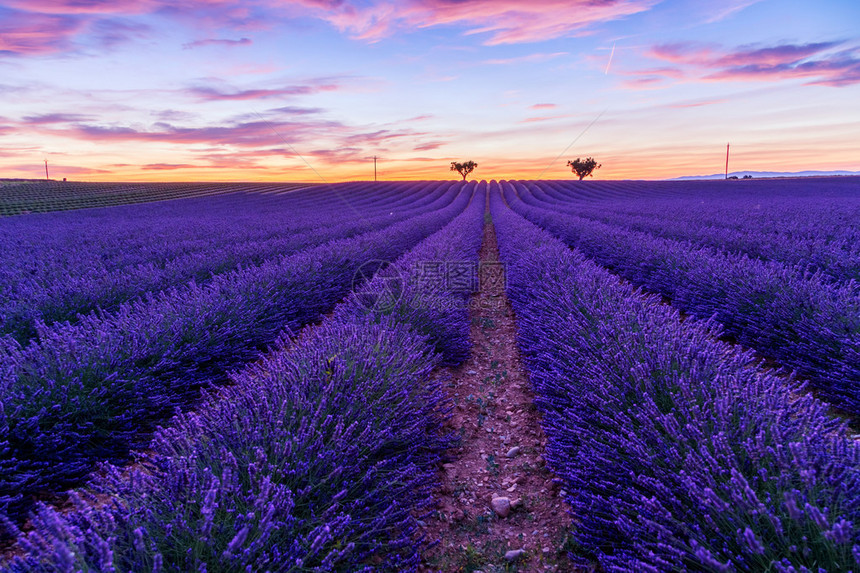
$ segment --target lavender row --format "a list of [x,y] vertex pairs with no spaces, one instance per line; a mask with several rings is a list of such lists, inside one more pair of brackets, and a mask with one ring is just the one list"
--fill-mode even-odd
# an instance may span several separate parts
[[463,209],[470,197],[462,191],[453,203],[437,211],[418,216],[382,230],[332,242],[283,259],[221,275],[203,287],[193,284],[121,306],[117,313],[85,316],[75,325],[58,324],[43,331],[39,341],[23,349],[0,345],[0,391],[0,501],[12,517],[21,518],[34,497],[55,494],[80,482],[98,460],[123,461],[130,448],[144,446],[154,425],[195,400],[200,388],[225,380],[225,372],[255,358],[262,347],[273,342],[281,330],[294,330],[318,318],[350,291],[356,277],[374,273],[381,261],[393,259],[442,226]]
[[349,203],[361,206],[375,200],[396,197],[396,193],[367,192],[355,183],[342,186],[299,190],[283,195],[266,195],[258,193],[235,193],[223,196],[81,211],[73,213],[52,213],[0,220],[0,243],[5,247],[0,253],[0,274],[5,285],[14,287],[14,281],[65,273],[76,275],[76,265],[83,267],[99,266],[112,271],[150,262],[160,264],[185,254],[210,248],[214,241],[229,241],[246,237],[262,240],[274,237],[298,215],[304,216],[317,211],[321,200],[329,203],[328,208],[341,215],[355,214],[348,204],[337,198],[349,197]]
[[[108,468],[95,484],[113,500],[98,507],[81,496],[76,510],[64,515],[43,506],[33,520],[34,530],[18,539],[22,554],[5,563],[6,570],[19,573],[46,570],[167,571],[413,571],[419,565],[419,551],[426,545],[416,521],[431,509],[430,486],[442,453],[454,440],[441,426],[449,405],[432,370],[443,361],[468,353],[467,292],[450,288],[451,283],[422,280],[414,271],[428,261],[456,265],[476,262],[481,235],[484,194],[480,189],[465,212],[403,257],[337,308],[333,316],[292,346],[288,343],[235,377],[236,384],[213,395],[196,413],[178,416],[169,428],[158,432],[142,468],[123,475],[115,468]],[[393,278],[408,277],[395,292],[389,288]]]
[[738,194],[690,183],[676,185],[686,193],[670,198],[633,198],[609,201],[582,201],[571,191],[572,185],[559,182],[544,182],[529,187],[531,197],[523,196],[524,201],[537,200],[535,205],[574,212],[578,215],[610,224],[726,251],[746,254],[752,257],[783,262],[810,271],[821,271],[826,276],[839,281],[860,280],[860,225],[860,202],[857,197],[858,185],[839,187],[823,199],[819,193],[824,182],[819,181],[807,184],[806,193],[788,197],[774,195],[774,191],[786,184],[764,181],[744,183],[749,193]]
[[573,558],[584,561],[597,560],[606,571],[847,571],[860,566],[860,448],[844,424],[830,416],[825,405],[796,385],[757,368],[750,353],[742,353],[716,339],[720,332],[713,323],[682,319],[677,311],[629,286],[506,207],[498,196],[491,204],[502,260],[508,268],[508,291],[518,318],[518,340],[532,381],[548,438],[546,462],[562,481],[574,520],[573,535],[578,545]]
[[[248,184],[234,183],[150,183],[142,184],[128,183],[124,184],[110,183],[58,182],[27,181],[2,185],[4,191],[0,197],[0,216],[16,215],[74,209],[94,208],[151,202],[192,197],[214,197],[221,194],[232,193],[237,189],[248,187]],[[286,191],[298,187],[307,186],[303,184],[278,184],[277,188]],[[261,188],[270,188],[269,184]],[[256,189],[261,186],[253,185]]]
[[355,213],[335,198],[348,191],[352,203],[360,205],[396,197],[396,193],[354,193],[356,185],[344,185],[340,194],[328,188],[300,190],[284,195],[268,195],[257,193],[236,193],[215,198],[194,199],[64,213],[43,214],[0,221],[0,243],[7,247],[0,254],[0,272],[5,283],[12,283],[12,278],[27,279],[30,274],[37,280],[52,273],[76,272],[74,262],[84,266],[99,266],[110,271],[150,262],[160,264],[181,255],[211,247],[213,241],[228,241],[247,237],[262,240],[277,236],[283,226],[293,224],[296,214],[301,219],[316,211],[321,200],[331,203],[329,210],[342,216]]
[[772,261],[762,261],[732,255],[642,233],[621,229],[565,213],[557,213],[525,204],[509,192],[513,208],[535,223],[547,229],[594,260],[636,284],[669,297],[677,308],[701,318],[714,318],[724,326],[726,332],[743,344],[779,361],[784,366],[795,369],[821,389],[826,397],[854,414],[860,414],[860,293],[855,284],[831,284]]
[[[5,272],[8,290],[0,305],[0,331],[24,342],[36,335],[37,324],[76,320],[77,315],[99,308],[111,312],[121,303],[146,293],[151,293],[191,281],[206,282],[213,275],[252,265],[258,265],[269,259],[286,256],[333,239],[348,237],[396,223],[432,207],[433,203],[453,199],[441,186],[437,189],[423,185],[423,193],[409,203],[401,206],[400,201],[378,197],[370,206],[357,205],[327,214],[325,224],[321,221],[319,208],[299,214],[290,209],[293,216],[284,222],[284,206],[280,206],[277,218],[269,212],[263,217],[258,215],[240,223],[222,217],[205,238],[172,242],[172,259],[114,268],[103,264],[99,256],[104,244],[80,245],[66,255],[63,266],[51,265],[51,272],[22,279],[19,273]],[[179,245],[189,245],[184,253]],[[260,232],[267,227],[271,228],[264,235]],[[92,264],[86,264],[87,259],[96,259]],[[152,254],[155,249],[143,247]],[[123,247],[121,241],[114,248]]]

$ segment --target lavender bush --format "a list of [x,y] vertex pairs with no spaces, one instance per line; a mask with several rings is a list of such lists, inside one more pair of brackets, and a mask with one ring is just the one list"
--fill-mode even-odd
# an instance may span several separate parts
[[774,261],[761,261],[637,232],[626,230],[576,216],[531,206],[516,198],[512,186],[508,186],[513,208],[577,248],[594,260],[636,284],[669,297],[677,308],[701,318],[714,318],[724,326],[726,334],[797,371],[817,386],[827,398],[854,414],[860,413],[860,292],[855,283],[838,284],[822,281],[818,275],[807,275]]
[[[735,253],[742,253],[759,259],[779,261],[795,266],[801,271],[820,272],[826,278],[839,281],[860,280],[860,206],[856,182],[835,178],[818,178],[801,181],[759,180],[728,188],[721,182],[625,182],[619,186],[627,189],[627,194],[600,201],[580,197],[576,185],[571,182],[550,181],[529,185],[522,199],[536,206],[574,212],[578,215],[613,225]],[[600,181],[597,190],[611,186],[616,189],[620,184]]]
[[173,201],[169,206],[124,208],[33,216],[23,220],[0,222],[0,273],[0,333],[8,333],[23,343],[36,335],[37,324],[76,320],[76,315],[98,309],[112,311],[129,299],[193,281],[203,284],[214,275],[242,267],[252,266],[336,239],[380,229],[432,208],[432,203],[453,200],[453,194],[444,193],[447,185],[437,184],[435,188],[422,184],[385,184],[369,192],[359,184],[339,185],[336,193],[350,197],[349,202],[335,202],[321,221],[319,189],[272,197],[239,193],[202,204],[197,200]]
[[87,182],[26,181],[17,184],[4,186],[4,191],[0,199],[0,217],[6,216],[76,209],[84,209],[162,201],[192,197],[204,197],[211,198],[249,188],[272,193],[283,193],[309,185],[284,183],[270,184],[221,183],[109,183]]
[[[4,564],[10,572],[60,570],[109,571],[406,571],[417,569],[420,548],[426,545],[416,521],[430,507],[433,470],[452,440],[440,426],[449,407],[431,370],[443,360],[437,349],[452,357],[468,352],[468,336],[446,337],[449,332],[468,332],[468,317],[461,304],[464,293],[445,284],[406,280],[401,294],[412,302],[395,311],[366,305],[385,282],[380,276],[349,297],[326,321],[295,343],[286,340],[266,358],[235,376],[236,384],[212,394],[197,412],[178,416],[168,429],[158,431],[149,455],[127,474],[107,466],[95,486],[111,500],[99,506],[82,494],[73,497],[78,509],[64,514],[43,506],[34,518],[34,530],[18,539],[22,554]],[[479,189],[466,211],[391,266],[408,276],[417,261],[477,262],[485,189],[470,182],[465,189]],[[439,303],[434,313],[424,313],[419,302],[431,297]]]
[[0,396],[0,509],[13,519],[22,519],[35,498],[55,495],[80,482],[99,460],[122,462],[131,448],[145,446],[153,426],[194,401],[201,387],[225,382],[227,371],[253,359],[285,329],[293,331],[325,314],[352,288],[356,270],[367,260],[390,261],[462,212],[471,195],[461,191],[454,202],[442,208],[374,232],[332,242],[283,259],[221,275],[202,287],[193,284],[122,306],[116,313],[88,315],[75,325],[56,325],[43,329],[39,342],[22,349],[6,342],[0,345]]
[[509,293],[518,317],[519,339],[548,435],[547,462],[563,483],[575,522],[573,533],[580,546],[578,558],[598,560],[607,571],[846,571],[860,567],[860,532],[856,526],[860,509],[860,450],[843,422],[830,416],[825,405],[806,393],[803,387],[756,368],[752,357],[716,340],[719,330],[713,322],[682,321],[677,311],[633,289],[507,208],[498,195],[490,201],[502,259],[509,269]]

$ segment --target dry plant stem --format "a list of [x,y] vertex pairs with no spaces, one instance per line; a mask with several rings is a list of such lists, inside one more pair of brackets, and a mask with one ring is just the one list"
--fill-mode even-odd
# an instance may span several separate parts
[[[472,354],[464,364],[451,371],[447,390],[455,405],[451,425],[461,436],[460,447],[452,452],[453,460],[439,469],[438,510],[426,520],[427,539],[440,541],[425,555],[425,571],[575,571],[567,556],[567,534],[572,520],[552,474],[544,467],[543,454],[546,442],[527,375],[518,353],[514,315],[504,291],[504,283],[500,275],[482,272],[482,279],[492,274],[494,280],[482,280],[481,290],[470,299]],[[485,228],[480,256],[482,271],[499,259],[494,228],[489,222]],[[493,509],[493,498],[507,498],[513,506],[504,518]],[[495,504],[504,515],[504,501]]]

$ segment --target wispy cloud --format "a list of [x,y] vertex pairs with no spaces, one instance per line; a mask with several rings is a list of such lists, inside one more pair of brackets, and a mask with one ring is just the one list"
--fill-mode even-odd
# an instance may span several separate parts
[[158,163],[152,164],[147,164],[140,167],[141,169],[146,170],[154,170],[158,171],[169,170],[192,168],[197,167],[192,164],[180,164]]
[[748,7],[761,2],[763,0],[733,0],[729,1],[723,0],[722,2],[713,4],[715,11],[707,21],[711,23],[723,20],[743,10]]
[[231,101],[252,100],[314,94],[316,93],[340,89],[340,85],[333,82],[327,83],[313,83],[298,85],[291,85],[278,88],[267,88],[249,89],[219,88],[211,86],[197,86],[188,88],[187,92],[196,98],[207,101]]
[[321,108],[312,108],[292,106],[285,106],[281,107],[275,108],[266,111],[269,113],[282,114],[289,115],[305,115],[318,114],[326,111]]
[[464,26],[467,34],[487,34],[485,44],[492,45],[542,41],[548,39],[583,33],[594,25],[622,18],[650,9],[659,0],[545,0],[526,3],[512,0],[410,0],[394,3],[375,2],[370,4],[338,0],[304,0],[297,2],[317,11],[315,15],[357,38],[372,41],[377,41],[398,31],[445,25]]
[[559,106],[556,105],[558,104],[550,103],[537,103],[539,104],[534,104],[528,107],[531,109],[539,110],[544,109],[553,109]]
[[524,56],[501,59],[494,59],[486,60],[482,63],[492,65],[503,65],[525,63],[534,63],[543,62],[563,56],[569,55],[569,52],[557,52],[555,53],[537,53]]
[[437,149],[444,145],[444,142],[438,141],[433,141],[414,146],[412,151],[428,151],[432,150]]
[[71,48],[71,38],[84,28],[84,21],[73,16],[42,14],[34,14],[0,7],[0,55],[41,55]]
[[536,116],[523,119],[517,123],[532,123],[539,122],[556,120],[571,117],[570,115],[566,114],[560,114],[562,115],[540,116]]
[[81,114],[67,113],[48,113],[50,114],[45,114],[25,116],[21,119],[26,123],[35,125],[64,123],[76,123],[90,121],[93,119],[89,116]]
[[[121,43],[146,37],[152,32],[148,25],[140,21],[140,16],[152,14],[192,23],[202,28],[239,30],[270,27],[272,20],[270,12],[278,6],[277,0],[265,0],[255,9],[220,1],[192,0],[178,4],[167,0],[119,0],[110,2],[101,0],[8,0],[0,8],[0,54],[25,56],[64,52],[80,49],[84,43],[89,47],[111,48]],[[206,39],[188,43],[188,47],[218,43],[224,45],[239,45],[251,43],[249,38],[235,40]]]
[[678,42],[652,46],[645,54],[651,57],[676,64],[687,64],[704,63],[713,60],[715,54],[720,48],[715,45],[709,45],[691,42]]
[[663,67],[634,70],[615,70],[617,74],[625,78],[622,82],[622,87],[633,90],[652,89],[658,89],[668,87],[668,80],[680,80],[686,77],[685,72],[679,67],[671,67],[663,66]]
[[120,44],[140,39],[146,38],[152,32],[150,27],[144,24],[121,18],[102,18],[91,22],[87,30],[88,33],[96,44],[104,48],[112,48]]
[[705,100],[700,100],[681,102],[669,104],[667,107],[675,109],[693,108],[714,105],[724,103],[728,100],[722,99],[703,99]]
[[183,45],[183,49],[191,49],[210,46],[220,46],[231,47],[248,45],[252,45],[252,40],[245,37],[243,37],[237,40],[231,39],[208,39],[198,40],[184,44]]
[[[341,158],[355,158],[396,147],[407,150],[414,147],[413,140],[426,140],[428,133],[406,129],[368,129],[339,122],[307,118],[300,115],[292,120],[279,119],[229,122],[223,125],[191,127],[158,122],[146,127],[135,125],[107,125],[84,121],[70,123],[64,120],[75,119],[73,114],[53,114],[52,116],[32,117],[34,129],[39,129],[41,134],[99,143],[128,142],[143,144],[171,144],[186,147],[194,144],[195,149],[182,151],[191,154],[205,163],[225,155],[244,156],[243,161],[249,165],[259,157],[275,155],[293,155],[284,148],[294,147],[307,149],[313,147],[314,151],[303,151],[302,155],[317,156],[324,160],[335,155]],[[185,168],[190,162],[152,162],[148,170],[168,170]],[[322,151],[321,142],[331,151]]]
[[[852,47],[836,51],[845,42],[831,41],[802,44],[783,44],[772,46],[747,45],[732,49],[694,43],[677,43],[654,46],[647,52],[651,57],[675,64],[676,68],[665,68],[650,72],[647,78],[657,81],[662,78],[681,76],[711,81],[778,81],[805,78],[808,84],[844,86],[860,83],[860,50]],[[643,79],[630,81],[642,83]]]
[[[112,172],[106,169],[91,167],[84,167],[59,163],[52,163],[50,173],[52,178],[74,175],[85,175],[108,174]],[[4,172],[11,172],[22,175],[41,179],[45,177],[44,165],[41,161],[35,162],[4,165]]]
[[199,127],[182,127],[164,123],[157,123],[147,130],[126,126],[109,126],[94,124],[77,124],[65,129],[53,131],[58,135],[63,135],[95,141],[118,141],[163,142],[181,144],[201,144],[239,146],[268,146],[281,144],[284,138],[295,140],[304,140],[325,130],[344,128],[341,124],[334,122],[277,122],[253,121],[221,126]]
[[165,2],[157,0],[118,0],[114,1],[106,0],[5,0],[4,4],[18,9],[49,14],[130,14],[150,12],[159,8]]

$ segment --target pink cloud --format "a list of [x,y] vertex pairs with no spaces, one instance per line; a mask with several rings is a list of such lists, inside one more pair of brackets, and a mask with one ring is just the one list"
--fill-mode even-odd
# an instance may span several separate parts
[[559,106],[556,105],[558,104],[548,103],[537,103],[539,104],[534,104],[528,107],[531,109],[539,110],[544,109],[553,109]]
[[84,22],[77,18],[69,16],[59,16],[3,10],[3,18],[0,22],[0,55],[6,54],[25,55],[39,55],[67,49],[71,44],[71,38],[83,28]]
[[652,89],[664,87],[665,78],[660,76],[642,76],[624,80],[621,85],[626,89],[633,90]]
[[570,54],[567,52],[558,52],[554,53],[537,53],[524,56],[502,59],[493,59],[484,61],[485,64],[496,65],[505,65],[523,63],[533,63],[546,61]]
[[617,71],[616,73],[628,77],[622,83],[623,88],[632,90],[651,89],[667,87],[666,80],[671,79],[681,79],[685,78],[685,73],[679,68],[662,67],[657,68],[627,71]]
[[[460,26],[465,33],[485,36],[484,44],[490,45],[531,42],[587,33],[590,27],[648,10],[660,0],[537,0],[527,3],[511,0],[406,0],[402,2],[345,0],[261,0],[251,3],[238,3],[219,0],[192,0],[180,3],[158,0],[9,0],[5,5],[0,34],[0,52],[31,55],[62,51],[70,48],[76,36],[91,33],[102,47],[148,34],[146,26],[122,19],[147,14],[155,14],[192,23],[199,28],[207,30],[248,30],[267,29],[280,19],[310,13],[358,39],[377,41],[398,32],[437,26]],[[252,40],[243,37],[237,40],[213,38],[199,40],[183,45],[188,49],[210,45],[237,46],[250,44]],[[534,57],[557,57],[552,54]]]
[[[103,169],[51,163],[50,174],[52,179],[60,178],[70,175],[105,174],[111,172]],[[20,173],[33,173],[34,178],[44,179],[45,175],[43,162],[25,163],[9,165],[4,165],[3,169],[9,171],[14,171]]]
[[[90,44],[108,48],[118,43],[146,36],[149,32],[149,26],[127,18],[154,13],[189,22],[200,28],[221,29],[252,29],[269,27],[273,20],[267,9],[279,7],[277,0],[263,0],[252,9],[246,5],[217,0],[192,0],[180,3],[160,0],[8,0],[0,9],[0,54],[37,55],[71,50],[78,36],[87,36]],[[251,43],[248,38],[233,41],[212,39],[212,43],[237,45]],[[197,47],[193,41],[190,47]]]
[[332,149],[318,149],[311,151],[310,155],[314,157],[330,163],[365,163],[370,159],[366,154],[366,150],[356,147],[339,147]]
[[351,145],[372,146],[379,146],[387,143],[392,140],[408,137],[418,137],[428,135],[422,132],[404,131],[378,130],[373,132],[361,133],[347,136],[344,141]]
[[709,61],[713,58],[716,47],[693,43],[672,43],[653,46],[646,54],[654,58],[678,64],[682,64],[701,63]]
[[293,141],[302,140],[323,130],[330,131],[344,128],[341,124],[334,122],[276,122],[254,121],[225,126],[203,127],[198,128],[178,127],[164,123],[156,123],[151,130],[146,131],[124,126],[105,126],[89,124],[78,124],[67,129],[53,131],[53,133],[94,141],[140,141],[163,142],[182,144],[201,144],[241,146],[265,146],[282,144],[285,139]]
[[[319,156],[322,161],[334,157],[350,161],[396,145],[403,148],[412,148],[411,139],[426,139],[426,133],[403,129],[383,129],[371,131],[333,121],[303,119],[290,121],[282,120],[238,121],[224,125],[197,127],[184,127],[158,121],[147,129],[123,125],[102,125],[90,123],[75,123],[45,124],[34,126],[43,134],[93,142],[105,145],[115,142],[150,143],[170,144],[183,146],[196,145],[195,149],[186,151],[194,155],[194,163],[236,166],[239,160],[249,167],[265,156],[290,156],[295,153],[294,148],[305,149],[310,145],[319,146],[322,141],[325,148],[310,153],[302,151],[303,155]],[[164,170],[184,168],[189,162],[168,161],[153,162],[147,170]]]
[[46,14],[130,14],[150,12],[158,7],[163,2],[159,1],[137,0],[120,0],[116,1],[108,0],[6,0],[5,5],[19,9]]
[[299,0],[300,4],[316,10],[316,15],[357,38],[376,41],[401,29],[412,29],[442,25],[467,26],[466,34],[488,34],[487,45],[533,42],[583,33],[585,29],[599,23],[615,20],[650,9],[659,0],[538,0],[526,3],[512,0],[411,0],[390,4],[378,3],[367,5],[341,0]]
[[178,169],[193,168],[197,166],[190,164],[179,164],[157,163],[154,164],[149,164],[141,166],[141,169],[146,170],[173,170]]
[[712,64],[721,67],[755,66],[772,67],[787,65],[794,65],[808,58],[839,45],[838,41],[812,44],[798,45],[789,44],[772,47],[755,49],[751,48],[734,51],[716,59]]
[[519,121],[518,123],[532,123],[537,122],[548,121],[570,117],[570,115],[562,114],[564,115],[540,116],[530,117]]
[[724,99],[711,99],[709,100],[701,100],[671,104],[668,107],[675,109],[679,109],[699,107],[718,104],[728,101]]
[[[845,50],[835,53],[831,50],[843,44],[840,42],[821,42],[806,44],[784,44],[768,47],[745,46],[732,50],[690,43],[654,46],[648,53],[652,57],[673,63],[683,68],[688,76],[697,75],[701,80],[724,81],[777,81],[801,78],[809,79],[808,84],[835,86],[843,86],[860,83],[860,60],[856,56],[856,50]],[[673,77],[668,70],[650,74],[655,77]]]
[[429,142],[422,144],[417,145],[413,147],[413,151],[427,151],[437,149],[444,145],[444,142],[435,141],[433,142]]

